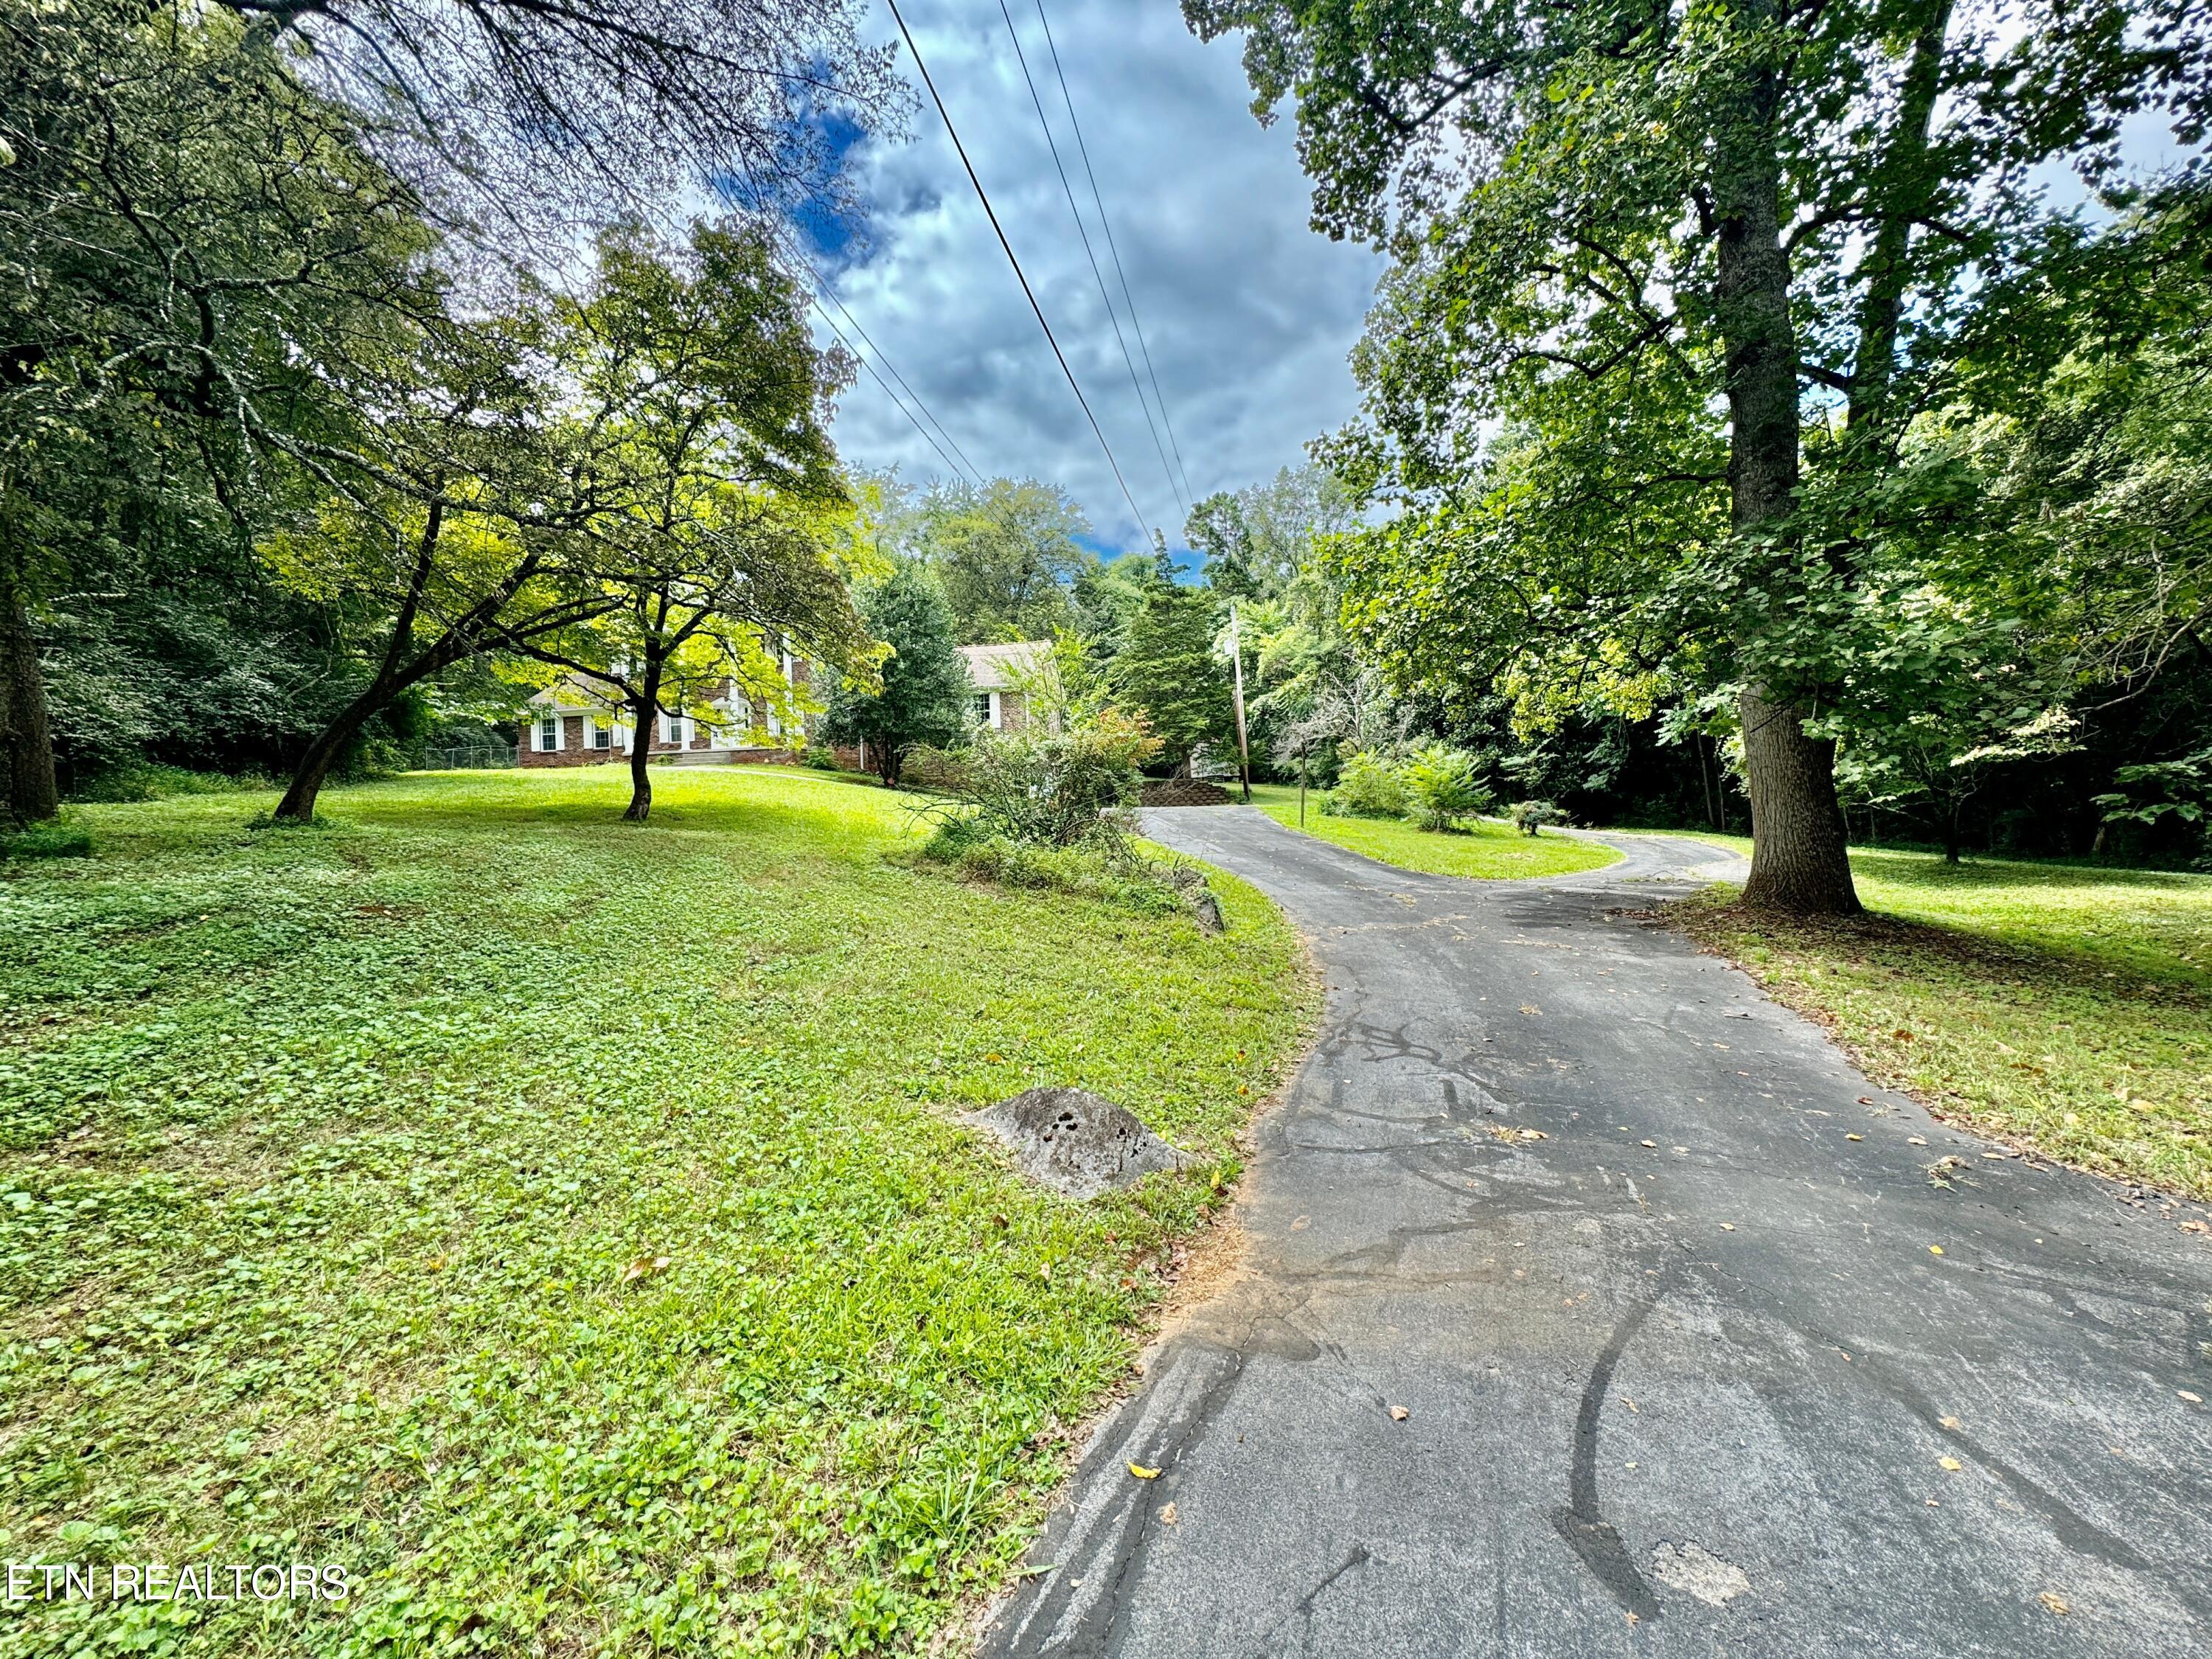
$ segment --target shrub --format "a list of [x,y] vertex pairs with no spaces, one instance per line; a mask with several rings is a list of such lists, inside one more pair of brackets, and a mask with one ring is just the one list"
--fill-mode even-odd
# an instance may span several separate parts
[[1408,805],[1407,787],[1395,767],[1379,752],[1362,750],[1345,761],[1338,782],[1324,803],[1324,811],[1334,817],[1400,817],[1406,815]]
[[1514,804],[1507,810],[1509,821],[1528,836],[1535,836],[1543,825],[1567,823],[1567,814],[1554,803],[1546,800],[1523,800]]
[[1138,769],[1160,749],[1142,718],[1110,708],[1057,732],[1035,726],[1013,733],[977,732],[969,749],[946,769],[941,786],[946,796],[981,832],[1019,842],[1056,847],[1073,846],[1102,836],[1120,839],[1119,811],[1135,803],[1140,786]]
[[257,772],[234,776],[133,759],[93,774],[70,793],[73,799],[93,803],[127,804],[144,802],[168,797],[272,787],[272,781]]
[[35,823],[12,833],[0,828],[0,860],[22,860],[91,857],[92,840],[89,830],[80,824],[57,820]]
[[804,763],[810,769],[825,771],[837,771],[842,769],[834,746],[816,743],[809,745],[804,753]]
[[1480,781],[1479,764],[1472,755],[1440,744],[1430,744],[1421,749],[1400,769],[1409,805],[1407,816],[1418,828],[1437,832],[1455,828],[1460,820],[1489,805],[1492,797]]
[[973,878],[1010,888],[1046,890],[1097,900],[1139,915],[1168,915],[1199,908],[1198,890],[1210,904],[1212,896],[1200,878],[1191,892],[1188,878],[1138,855],[1126,839],[1061,846],[1018,841],[984,828],[975,817],[944,817],[920,851],[920,857]]

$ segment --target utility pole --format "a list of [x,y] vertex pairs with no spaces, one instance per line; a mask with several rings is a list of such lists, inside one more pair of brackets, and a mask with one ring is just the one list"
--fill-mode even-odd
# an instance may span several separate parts
[[1236,723],[1239,748],[1243,799],[1247,805],[1250,802],[1249,759],[1241,663],[1241,645],[1237,602],[1231,598],[1231,646]]

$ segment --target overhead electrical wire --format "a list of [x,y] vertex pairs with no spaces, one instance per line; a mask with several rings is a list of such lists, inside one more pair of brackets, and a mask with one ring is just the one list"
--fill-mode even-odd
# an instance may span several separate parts
[[1140,531],[1147,527],[1146,516],[1139,507],[1102,428],[1057,340],[984,188],[896,0],[885,0],[952,141],[1001,246],[1064,374],[1079,401]]
[[[810,295],[810,301],[831,331],[868,372],[885,394],[906,417],[945,463],[964,483],[970,482],[970,471],[962,468],[923,422],[892,388],[878,369],[876,363],[853,344],[818,296]],[[899,375],[885,357],[883,364],[904,385],[903,377]],[[922,408],[931,422],[934,422],[936,417],[928,412],[925,404]],[[915,396],[908,388],[908,396]],[[945,438],[950,441],[949,433]]]
[[1130,352],[1055,140],[1006,1],[999,0],[1001,13],[1068,204],[1132,383],[1172,495],[1188,518],[1190,506],[1177,482],[1138,374],[1134,357]]
[[1068,88],[1042,0],[1034,0],[1083,164],[1134,331],[1176,465],[1182,477],[1182,491],[1179,499],[1187,504],[1194,495],[1149,349],[1098,185]]
[[[883,386],[882,376],[830,317],[822,302],[825,297],[842,314],[846,321],[874,355],[877,362],[888,372],[944,441],[939,445],[926,428],[922,434],[963,483],[971,480],[980,486],[984,477],[943,423],[898,370],[886,351],[878,344],[845,305],[826,277],[797,244],[796,237],[786,236],[791,253],[811,276],[817,291],[813,301],[832,329]],[[905,413],[905,405],[896,394],[890,394]],[[946,453],[947,446],[958,459],[957,465]],[[920,428],[921,423],[909,412],[908,416]]]

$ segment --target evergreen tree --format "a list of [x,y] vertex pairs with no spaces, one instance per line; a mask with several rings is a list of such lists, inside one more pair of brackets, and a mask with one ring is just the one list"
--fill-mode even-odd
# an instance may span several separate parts
[[927,569],[911,562],[898,566],[888,579],[860,595],[860,609],[871,631],[894,653],[882,665],[880,690],[872,692],[848,678],[832,689],[823,732],[832,742],[861,742],[886,787],[896,785],[905,757],[918,744],[950,744],[967,729],[974,692],[956,644],[954,618],[935,580]]
[[1213,650],[1218,623],[1215,597],[1210,589],[1154,579],[1129,619],[1109,672],[1114,691],[1123,706],[1143,714],[1179,773],[1188,771],[1194,750],[1203,743],[1227,741],[1234,726],[1227,667]]

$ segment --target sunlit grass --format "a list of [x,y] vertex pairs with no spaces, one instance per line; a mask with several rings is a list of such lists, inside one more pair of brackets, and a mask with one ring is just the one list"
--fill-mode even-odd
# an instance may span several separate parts
[[1464,830],[1446,833],[1420,830],[1401,820],[1325,817],[1322,812],[1322,792],[1309,791],[1304,823],[1300,824],[1296,785],[1254,785],[1253,803],[1277,821],[1382,862],[1427,873],[1486,879],[1553,876],[1599,868],[1617,861],[1620,854],[1605,846],[1546,832],[1533,838],[1509,827],[1486,821],[1471,822]]
[[356,1589],[344,1605],[33,1603],[0,1622],[0,1655],[174,1650],[189,1654],[906,1651],[925,1645],[959,1597],[996,1582],[1024,1545],[1074,1425],[1125,1372],[1169,1248],[1215,1197],[1210,1172],[1155,1178],[1133,1194],[1076,1206],[1017,1181],[954,1115],[1042,1081],[1096,1088],[1206,1160],[1225,1160],[1302,1020],[1292,936],[1255,892],[1219,877],[1228,933],[1054,895],[996,893],[885,859],[920,833],[900,796],[819,774],[660,770],[651,824],[618,823],[626,781],[598,769],[423,776],[325,794],[329,827],[251,831],[273,797],[228,793],[86,810],[95,858],[0,866],[0,1515],[11,1560],[343,1563]]

